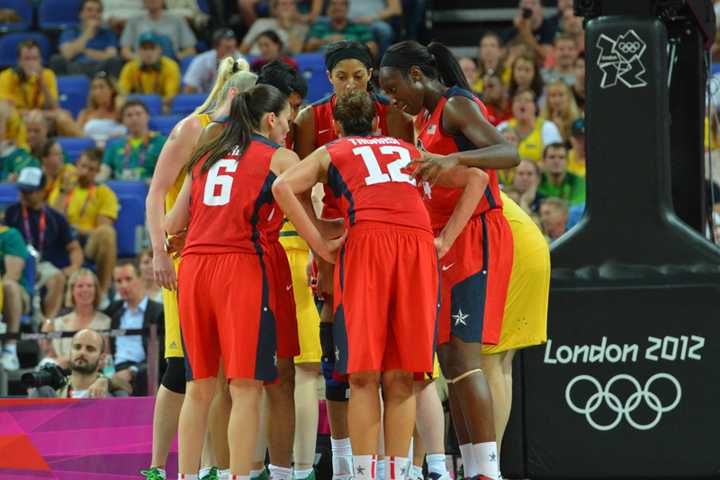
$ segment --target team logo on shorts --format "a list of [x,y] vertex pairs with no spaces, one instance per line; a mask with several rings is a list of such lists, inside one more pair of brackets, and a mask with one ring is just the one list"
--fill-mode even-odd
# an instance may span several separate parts
[[616,86],[620,82],[629,88],[638,88],[647,86],[647,81],[643,78],[647,70],[642,61],[642,57],[647,48],[646,44],[635,31],[631,29],[613,39],[604,34],[600,35],[596,45],[600,52],[596,63],[603,73],[600,88],[606,89]]
[[[624,419],[634,429],[643,431],[653,429],[661,420],[663,415],[675,409],[681,401],[682,395],[682,389],[678,380],[673,376],[667,373],[657,373],[649,378],[643,385],[631,375],[625,374],[618,374],[611,378],[603,387],[597,379],[589,375],[578,375],[569,382],[565,390],[565,396],[568,406],[575,412],[584,416],[591,427],[600,431],[614,430]],[[613,387],[627,381],[625,391],[629,383],[631,393],[626,398],[620,399],[624,395],[612,391]],[[640,408],[644,410],[648,410],[653,413],[645,424],[638,420],[634,412]],[[611,413],[610,417],[606,415],[602,418],[610,418],[610,422],[600,423],[596,418],[599,411],[603,408]],[[592,393],[588,396],[582,394],[588,391],[588,384]]]
[[456,314],[452,315],[452,319],[453,318],[455,322],[455,326],[463,325],[467,326],[466,320],[469,316],[469,314],[464,314],[461,308],[460,308]]

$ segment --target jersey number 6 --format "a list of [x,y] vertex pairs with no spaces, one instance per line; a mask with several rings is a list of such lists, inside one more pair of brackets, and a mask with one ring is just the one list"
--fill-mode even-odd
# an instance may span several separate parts
[[[223,159],[218,161],[209,169],[206,181],[203,198],[203,203],[208,206],[220,206],[225,205],[230,202],[230,197],[234,176],[226,174],[236,172],[238,164],[237,160]],[[224,169],[224,174],[219,173],[221,169]]]
[[416,185],[416,181],[401,170],[411,163],[410,152],[405,147],[386,145],[380,147],[380,153],[384,155],[391,155],[396,154],[398,159],[387,164],[387,169],[388,173],[384,173],[371,147],[367,146],[357,147],[352,150],[354,154],[362,157],[369,174],[365,179],[365,183],[368,185],[390,182],[404,182],[412,185]]

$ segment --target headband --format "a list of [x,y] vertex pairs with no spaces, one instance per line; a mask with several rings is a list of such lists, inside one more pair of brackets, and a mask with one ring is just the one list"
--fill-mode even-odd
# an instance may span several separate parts
[[339,62],[346,59],[353,59],[358,60],[364,64],[369,70],[373,65],[373,59],[367,47],[362,47],[349,46],[327,53],[325,59],[326,68],[331,72]]

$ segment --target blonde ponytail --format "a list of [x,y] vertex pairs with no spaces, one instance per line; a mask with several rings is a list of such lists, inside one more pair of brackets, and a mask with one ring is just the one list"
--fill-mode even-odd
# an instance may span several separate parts
[[196,108],[193,114],[211,114],[222,102],[221,98],[226,84],[231,77],[239,72],[247,72],[251,69],[248,63],[245,59],[235,59],[232,57],[227,57],[220,62],[215,83],[204,103]]

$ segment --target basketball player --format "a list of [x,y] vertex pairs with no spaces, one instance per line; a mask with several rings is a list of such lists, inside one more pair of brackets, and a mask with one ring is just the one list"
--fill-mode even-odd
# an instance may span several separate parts
[[[401,42],[388,49],[381,62],[380,81],[383,88],[401,110],[417,116],[424,108],[427,114],[417,142],[429,153],[449,155],[456,164],[460,156],[480,159],[490,178],[489,187],[468,224],[442,262],[442,295],[439,336],[440,347],[438,352],[441,366],[449,384],[450,405],[466,470],[466,477],[496,480],[499,476],[491,394],[481,367],[480,343],[498,344],[512,263],[513,247],[511,230],[503,214],[495,168],[511,168],[518,164],[517,151],[486,121],[484,105],[472,95],[460,68],[450,51],[443,44],[432,43],[427,48],[415,42]],[[435,230],[443,228],[459,194],[457,190],[434,186],[426,201]]]
[[[366,45],[355,41],[341,41],[330,44],[326,49],[325,60],[328,76],[333,88],[333,92],[300,112],[295,122],[294,147],[300,158],[304,158],[317,149],[338,138],[332,115],[332,111],[338,95],[351,91],[368,91],[374,63],[373,57]],[[325,378],[328,415],[331,429],[331,445],[333,457],[333,479],[349,479],[352,473],[351,463],[352,451],[347,429],[347,406],[348,384],[333,378],[334,364],[334,347],[332,341],[333,267],[321,258],[316,258],[318,266],[318,290],[324,301],[321,313],[320,331],[323,353],[323,374]],[[411,118],[392,108],[386,98],[369,91],[378,113],[380,133],[412,142],[414,133]],[[329,220],[339,219],[341,215],[326,187],[323,205],[322,218]]]
[[[300,353],[294,358],[295,370],[294,386],[295,416],[293,451],[293,475],[295,480],[315,480],[313,466],[315,459],[319,413],[319,402],[316,380],[320,373],[320,362],[322,354],[319,335],[319,317],[306,271],[310,253],[308,245],[297,233],[292,223],[286,220],[282,227],[279,240],[285,250],[291,273],[298,335],[300,346]],[[294,145],[292,124],[307,93],[307,83],[300,73],[282,61],[273,61],[263,67],[258,80],[258,84],[268,84],[274,86],[287,95],[291,108],[291,129],[284,144],[290,149]],[[261,475],[264,467],[265,447],[256,450],[256,462],[264,464],[255,466],[255,475]],[[287,285],[280,285],[284,290]],[[288,438],[293,435],[290,431]]]
[[[413,373],[432,371],[438,297],[437,255],[442,257],[450,248],[479,202],[489,178],[479,169],[457,169],[441,179],[443,184],[464,189],[445,229],[434,240],[428,215],[412,179],[404,170],[420,153],[410,144],[394,138],[371,135],[377,128],[377,114],[373,100],[364,91],[354,91],[338,97],[333,108],[336,130],[343,138],[320,148],[277,180],[272,188],[277,201],[316,253],[329,262],[335,262],[334,330],[336,370],[340,374],[349,374],[351,390],[348,415],[349,430],[353,447],[353,478],[376,478],[381,415],[379,384],[382,378],[384,407],[384,440],[388,478],[394,480],[406,477],[409,467],[408,452],[415,422],[415,404],[413,390]],[[337,256],[316,226],[310,209],[300,203],[296,195],[308,190],[319,181],[327,184],[345,221],[348,241]]]
[[[183,352],[177,307],[176,284],[176,270],[180,261],[173,262],[167,249],[162,225],[164,214],[172,208],[185,178],[184,168],[189,161],[192,151],[203,129],[215,119],[227,116],[231,102],[236,94],[254,85],[256,76],[249,72],[248,62],[228,57],[220,63],[216,82],[206,101],[191,114],[179,122],[173,129],[161,152],[152,180],[146,201],[147,217],[147,226],[153,250],[153,266],[157,283],[163,287],[163,302],[165,314],[165,353],[167,368],[157,394],[153,424],[153,441],[151,469],[141,473],[149,480],[163,480],[167,477],[164,468],[171,445],[177,431],[177,424],[185,390],[185,377]],[[225,431],[229,409],[229,400],[226,395],[220,395],[214,412],[211,433],[216,433],[213,448],[205,448],[205,456],[214,453],[216,462],[203,461],[206,471],[212,463],[227,469],[228,463]],[[211,473],[203,470],[205,477]]]
[[213,141],[203,144],[194,154],[177,203],[166,217],[167,234],[174,234],[188,228],[179,275],[181,321],[190,379],[180,418],[180,479],[195,479],[208,412],[221,362],[229,382],[232,406],[227,432],[230,450],[230,467],[233,479],[248,479],[258,429],[260,396],[263,382],[277,379],[276,324],[271,306],[275,303],[268,278],[269,270],[262,240],[277,209],[269,188],[277,175],[298,161],[296,153],[279,146],[288,132],[290,111],[286,96],[274,87],[261,84],[234,98],[226,128]]

